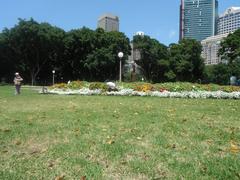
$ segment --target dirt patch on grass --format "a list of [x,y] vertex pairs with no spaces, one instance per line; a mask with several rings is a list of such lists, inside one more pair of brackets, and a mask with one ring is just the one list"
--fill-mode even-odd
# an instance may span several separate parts
[[116,174],[112,173],[110,174],[109,174],[105,176],[104,177],[103,175],[104,179],[109,179],[120,180],[124,179],[125,180],[148,180],[149,178],[143,174],[129,175],[131,174],[127,175],[128,174],[124,175],[119,173],[120,174]]
[[16,151],[11,153],[14,153],[22,155],[27,155],[31,156],[35,155],[42,154],[48,151],[48,150],[52,145],[60,143],[60,141],[56,139],[46,138],[41,139],[32,137],[32,138],[29,139],[25,141],[25,142],[19,139],[16,139],[12,141],[12,145],[14,145],[15,146],[14,151]]

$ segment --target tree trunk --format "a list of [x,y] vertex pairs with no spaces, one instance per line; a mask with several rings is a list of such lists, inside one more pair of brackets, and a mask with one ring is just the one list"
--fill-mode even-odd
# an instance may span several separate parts
[[33,86],[35,82],[35,78],[34,73],[31,73],[31,85]]

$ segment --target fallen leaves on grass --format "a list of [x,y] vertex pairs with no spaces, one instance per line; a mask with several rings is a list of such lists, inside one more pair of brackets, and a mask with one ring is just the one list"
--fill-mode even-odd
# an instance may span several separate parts
[[55,176],[55,180],[64,180],[65,175],[61,175],[56,177]]
[[144,153],[140,155],[141,158],[146,161],[150,159],[150,155],[148,155],[148,154],[144,152]]
[[120,164],[125,165],[127,164],[127,161],[123,160],[122,161],[121,159]]
[[49,161],[48,163],[48,167],[51,168],[54,166],[54,162],[53,161]]
[[187,118],[183,118],[182,123],[183,121],[183,123],[187,121]]
[[19,123],[21,121],[17,119],[10,121],[13,123]]
[[213,144],[213,140],[211,139],[209,139],[205,142],[208,142],[206,143],[210,145]]
[[75,132],[79,132],[80,130],[80,128],[75,128],[74,130]]
[[39,154],[37,153],[42,153],[42,150],[38,148],[34,148],[30,150],[29,153],[30,155]]
[[172,147],[174,150],[176,148],[176,144],[173,144]]
[[230,152],[233,153],[240,153],[240,147],[236,142],[232,141],[230,143]]
[[9,151],[7,150],[2,150],[2,153],[7,153]]
[[176,147],[176,144],[169,144],[165,147],[172,149],[176,149],[177,145]]
[[86,176],[82,176],[80,180],[86,180]]
[[11,132],[11,129],[2,129],[3,132]]
[[114,144],[115,142],[115,141],[111,139],[112,140],[107,141],[107,144]]
[[16,145],[21,145],[21,141],[19,140],[17,140],[13,143]]

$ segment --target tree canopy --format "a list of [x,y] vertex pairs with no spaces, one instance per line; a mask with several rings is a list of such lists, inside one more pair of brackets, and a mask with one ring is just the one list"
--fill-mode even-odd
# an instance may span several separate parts
[[30,77],[32,85],[34,83],[41,70],[44,68],[53,66],[54,62],[56,62],[60,55],[62,50],[62,41],[64,37],[64,31],[58,28],[54,27],[47,23],[39,23],[32,19],[28,21],[19,19],[19,23],[14,28],[8,29],[3,30],[2,35],[3,43],[7,51],[6,53],[2,53],[4,57],[3,58],[4,61],[13,62],[14,66],[13,69],[23,72],[26,77]]
[[221,47],[219,51],[219,55],[221,55],[222,59],[222,60],[226,60],[228,63],[232,63],[238,61],[240,61],[240,29],[239,29],[234,32],[229,34],[221,43]]
[[[10,82],[14,72],[18,71],[23,75],[25,82],[33,84],[37,81],[41,83],[46,82],[51,82],[52,70],[56,71],[56,81],[80,80],[95,81],[115,80],[119,78],[119,61],[118,52],[123,52],[124,56],[122,59],[123,67],[131,51],[130,42],[124,33],[114,31],[110,32],[106,32],[102,29],[92,30],[86,27],[84,27],[66,32],[62,29],[51,25],[47,23],[40,23],[32,19],[29,20],[19,19],[19,23],[12,28],[3,30],[0,34],[0,80],[3,78]],[[191,39],[184,39],[177,43],[166,46],[150,36],[134,36],[132,41],[133,45],[133,49],[140,53],[140,59],[135,61],[146,80],[150,82],[183,81],[199,82],[205,76],[205,82],[227,83],[229,75],[234,74],[240,77],[240,29],[229,35],[221,44],[221,48],[218,53],[224,59],[228,61],[228,64],[220,64],[207,69],[201,57],[202,46],[198,41]]]
[[155,39],[153,39],[148,36],[142,36],[138,35],[133,37],[133,45],[134,49],[137,49],[140,53],[140,59],[136,61],[136,64],[140,66],[143,74],[144,75],[146,80],[156,82],[160,81],[165,79],[164,75],[168,70],[168,53],[167,46],[164,45],[160,43]]
[[203,75],[204,65],[203,59],[201,57],[202,46],[198,41],[191,39],[185,39],[181,40],[178,44],[171,44],[168,48],[154,39],[152,39],[148,36],[134,36],[133,42],[134,48],[139,50],[141,55],[141,59],[135,62],[142,68],[143,73],[147,80],[155,82],[168,81],[196,81],[202,78]]
[[183,39],[177,44],[171,44],[169,48],[170,52],[170,60],[171,68],[175,74],[176,80],[177,81],[193,81],[191,82],[197,81],[197,80],[202,78],[203,74],[204,66],[204,62],[202,58],[201,57],[202,46],[201,46],[200,42],[197,41],[192,39]]
[[124,52],[123,64],[130,53],[129,39],[122,32],[105,32],[101,29],[91,30],[85,27],[67,32],[57,27],[52,26],[47,23],[39,23],[32,19],[28,20],[19,19],[19,23],[10,29],[5,29],[0,35],[0,61],[2,65],[0,77],[9,76],[15,71],[20,71],[26,82],[31,81],[31,85],[35,83],[36,79],[43,79],[47,80],[51,75],[53,69],[55,69],[57,78],[64,77],[64,79],[82,79],[94,81],[97,80],[102,81],[108,78],[117,79],[119,68],[119,60],[116,54],[120,51]]

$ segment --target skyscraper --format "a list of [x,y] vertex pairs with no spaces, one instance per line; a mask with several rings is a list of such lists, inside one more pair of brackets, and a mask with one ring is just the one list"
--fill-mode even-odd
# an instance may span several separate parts
[[109,14],[105,14],[101,16],[98,20],[98,28],[102,28],[103,29],[107,32],[114,31],[119,31],[119,18],[116,16]]
[[219,19],[218,20],[218,34],[223,34],[232,32],[240,28],[240,7],[230,7],[232,8],[228,8],[224,13],[225,14],[220,15]]
[[180,13],[180,39],[185,38],[191,38],[200,41],[208,37],[213,36],[216,34],[216,30],[218,11],[218,1],[216,0],[181,0]]

